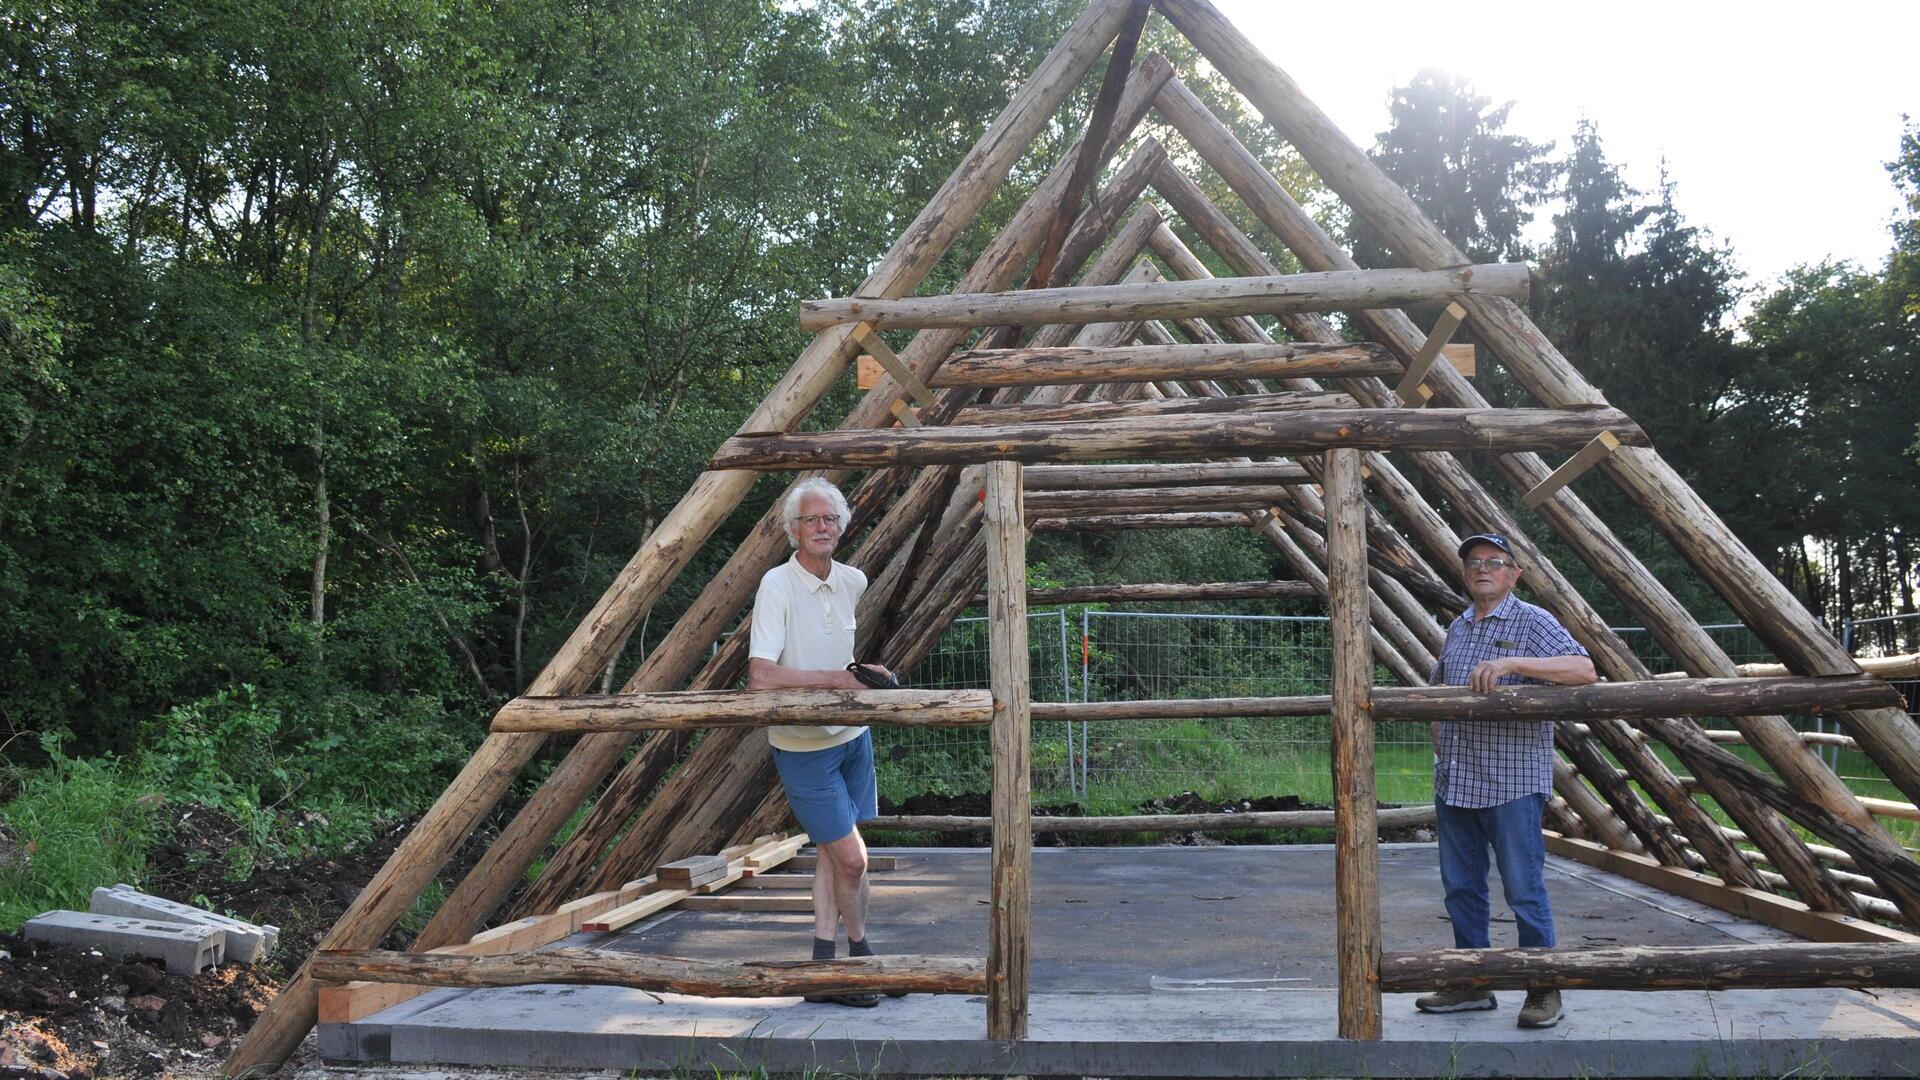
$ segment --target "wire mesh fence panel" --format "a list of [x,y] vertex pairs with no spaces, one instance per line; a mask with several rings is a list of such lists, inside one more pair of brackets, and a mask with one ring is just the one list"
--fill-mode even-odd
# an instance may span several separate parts
[[[1087,611],[1083,618],[1083,701],[1299,696],[1329,693],[1330,642],[1327,617]],[[1093,803],[1123,806],[1187,791],[1218,801],[1294,794],[1319,803],[1331,797],[1328,719],[1324,717],[1235,717],[1198,720],[1138,720],[1087,724],[1082,735],[1082,789]],[[1417,802],[1431,796],[1430,742],[1423,725],[1389,724],[1376,729],[1376,755],[1382,799]]]
[[[1920,651],[1920,611],[1898,615],[1849,621],[1844,638],[1855,656],[1869,657],[1898,655]],[[1864,755],[1856,751],[1834,748],[1830,751],[1836,762],[1836,769],[1855,791],[1867,796],[1907,801],[1907,795],[1890,782]],[[1920,679],[1891,679],[1890,683],[1902,693],[1908,715],[1920,724]]]
[[[988,792],[990,785],[990,745],[988,728],[918,728],[877,726],[873,729],[880,793],[895,801],[922,793],[949,795]],[[925,659],[902,677],[903,685],[923,689],[986,689],[990,686],[987,626],[984,617],[962,617],[955,622]],[[1031,701],[1074,701],[1077,671],[1069,665],[1067,623],[1064,611],[1054,610],[1028,613],[1030,697]],[[1031,743],[1032,782],[1036,792],[1070,788],[1066,724],[1059,722],[1034,723]]]

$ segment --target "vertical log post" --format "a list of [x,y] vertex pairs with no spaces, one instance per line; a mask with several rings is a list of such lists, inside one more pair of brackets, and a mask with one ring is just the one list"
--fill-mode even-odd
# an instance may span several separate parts
[[1327,509],[1327,534],[1332,643],[1332,735],[1338,978],[1338,1033],[1342,1038],[1376,1040],[1382,1038],[1382,1003],[1378,977],[1381,954],[1377,814],[1371,709],[1372,659],[1368,631],[1368,586],[1364,510],[1358,450],[1338,449],[1325,453],[1324,485]]
[[985,506],[990,680],[995,712],[991,727],[992,819],[988,961],[988,1038],[999,1042],[1025,1038],[1028,1025],[1031,843],[1029,666],[1026,608],[1026,546],[1020,464],[1006,460],[988,464]]

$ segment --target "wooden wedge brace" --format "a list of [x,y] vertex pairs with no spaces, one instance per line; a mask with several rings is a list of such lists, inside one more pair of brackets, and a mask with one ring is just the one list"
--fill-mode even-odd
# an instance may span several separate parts
[[869,323],[862,322],[855,325],[853,331],[855,337],[876,361],[899,382],[914,404],[921,407],[931,406],[935,400],[934,394],[918,376],[908,367]]
[[1507,263],[1433,270],[1385,269],[1107,286],[1090,286],[890,299],[848,297],[803,301],[799,318],[801,329],[815,333],[844,323],[867,322],[878,328],[972,327],[1016,324],[1062,324],[1129,321],[1141,319],[1272,314],[1312,311],[1399,308],[1477,293],[1521,301],[1528,294],[1530,271],[1524,263]]
[[1536,509],[1543,503],[1621,446],[1620,441],[1608,432],[1602,432],[1523,496],[1523,503],[1530,509]]
[[1467,310],[1456,302],[1449,302],[1426,339],[1412,358],[1395,392],[1402,405],[1415,408],[1423,406],[1433,396],[1431,390],[1424,394],[1417,393],[1433,364],[1467,316]]
[[314,975],[321,979],[368,978],[433,986],[500,987],[545,984],[623,986],[658,993],[735,997],[774,997],[895,990],[923,993],[982,994],[988,988],[982,959],[911,956],[863,957],[821,961],[717,961],[612,953],[582,947],[541,952],[479,957],[369,950],[319,952],[314,957]]

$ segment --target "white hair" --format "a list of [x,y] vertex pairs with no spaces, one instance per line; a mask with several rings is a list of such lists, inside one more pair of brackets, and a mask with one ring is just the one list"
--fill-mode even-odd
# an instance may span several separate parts
[[802,502],[807,495],[816,495],[824,498],[829,502],[842,530],[846,529],[851,522],[852,512],[844,495],[837,486],[824,478],[814,477],[794,485],[785,498],[781,515],[782,525],[791,547],[798,549],[799,541],[796,530]]

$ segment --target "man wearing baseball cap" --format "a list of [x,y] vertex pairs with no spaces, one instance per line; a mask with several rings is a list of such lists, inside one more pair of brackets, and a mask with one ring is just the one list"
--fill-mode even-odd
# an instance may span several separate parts
[[[1552,722],[1442,721],[1434,725],[1436,829],[1445,902],[1457,948],[1489,948],[1488,852],[1499,869],[1506,900],[1515,917],[1520,947],[1554,947],[1556,934],[1544,879],[1543,807],[1552,790],[1554,751]],[[1512,595],[1522,571],[1509,538],[1494,532],[1467,536],[1458,550],[1471,607],[1449,625],[1431,683],[1468,686],[1484,694],[1496,686],[1535,683],[1582,685],[1596,681],[1595,669],[1586,652],[1551,614]],[[1494,1010],[1498,1003],[1490,990],[1437,992],[1417,999],[1416,1007],[1425,1013]],[[1520,1027],[1543,1028],[1558,1024],[1563,1012],[1558,989],[1530,990],[1517,1020]]]

